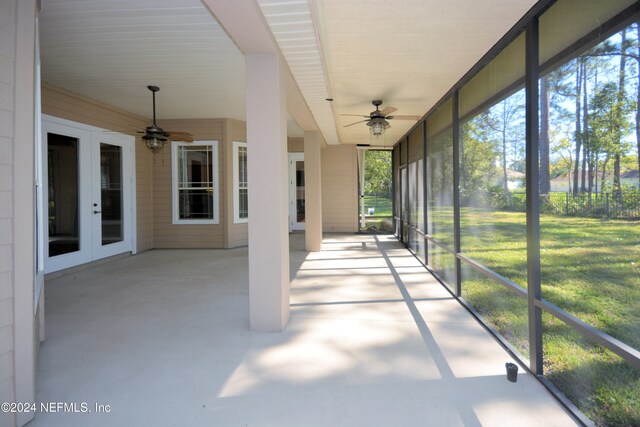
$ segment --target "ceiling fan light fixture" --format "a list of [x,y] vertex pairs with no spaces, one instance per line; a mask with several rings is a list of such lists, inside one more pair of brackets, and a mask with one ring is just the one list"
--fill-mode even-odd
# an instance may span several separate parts
[[373,119],[375,120],[371,120],[371,122],[369,125],[369,129],[371,134],[375,136],[379,136],[385,133],[385,124],[383,120],[377,120]]
[[152,93],[153,120],[151,125],[145,128],[144,132],[141,131],[137,132],[143,134],[141,138],[144,142],[147,148],[155,154],[161,150],[166,142],[171,138],[171,140],[176,141],[193,142],[193,136],[187,132],[167,132],[157,125],[156,118],[156,107],[155,96],[160,87],[151,85],[147,87]]
[[156,153],[160,151],[163,147],[167,139],[163,137],[153,136],[144,135],[142,138],[144,141],[147,148],[154,153]]

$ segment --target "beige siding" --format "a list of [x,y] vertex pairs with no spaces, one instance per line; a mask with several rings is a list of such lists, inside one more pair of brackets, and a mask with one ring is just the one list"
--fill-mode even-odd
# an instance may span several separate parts
[[329,146],[322,151],[322,204],[323,232],[357,232],[357,167],[356,150],[354,145],[344,145],[342,146]]
[[304,138],[300,137],[288,137],[288,150],[286,150],[290,153],[303,153],[304,151]]
[[153,157],[141,141],[137,132],[149,125],[149,120],[110,106],[72,93],[52,86],[43,85],[42,92],[42,110],[44,114],[110,130],[136,136],[136,174],[137,210],[137,251],[143,251],[154,247],[153,236],[153,223],[152,206],[153,190],[151,177]]
[[224,141],[224,120],[218,119],[194,119],[192,120],[167,120],[159,121],[159,125],[169,131],[183,131],[190,132],[196,141],[218,141],[218,169],[220,214],[219,223],[215,225],[177,224],[172,224],[172,152],[170,143],[155,156],[153,169],[153,208],[154,243],[156,248],[225,248],[225,217],[223,208],[226,204],[226,195],[224,190],[226,167],[224,160],[226,153]]
[[140,252],[154,248],[154,236],[153,195],[153,183],[152,168],[153,156],[143,143],[137,137],[135,150],[136,160],[136,204],[137,216],[136,220],[137,232],[137,250]]
[[[13,116],[15,107],[14,88],[14,65],[16,1],[2,1],[0,5],[0,153],[0,211],[0,221],[3,225],[0,231],[0,308],[3,312],[0,316],[0,402],[11,402],[15,400],[13,352],[14,354],[13,325],[13,303],[12,244],[13,240],[11,230],[13,218],[12,197],[13,184],[12,179],[12,148],[14,135]],[[15,415],[0,412],[0,426],[11,426],[15,424]]]
[[227,171],[225,179],[225,186],[228,196],[228,202],[225,210],[226,214],[227,228],[226,243],[225,247],[230,248],[245,246],[248,244],[248,224],[244,223],[234,224],[234,218],[233,193],[234,189],[233,184],[233,175],[235,171],[233,169],[233,141],[246,142],[246,126],[245,122],[229,119],[225,119],[225,144],[227,155],[226,157]]

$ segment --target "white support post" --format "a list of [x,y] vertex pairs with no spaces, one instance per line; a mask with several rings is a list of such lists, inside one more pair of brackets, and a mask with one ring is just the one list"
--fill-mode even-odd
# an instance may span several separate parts
[[322,204],[321,200],[322,196],[321,187],[321,150],[323,142],[322,138],[319,132],[315,131],[309,131],[304,133],[305,188],[305,242],[306,250],[310,252],[318,252],[322,250]]
[[248,154],[248,181],[251,187],[249,194],[249,267],[250,329],[254,331],[283,331],[289,319],[289,247],[288,224],[288,168],[286,122],[285,67],[276,53],[245,54],[246,73],[247,141],[251,148]]
[[[40,338],[35,336],[35,303],[34,299],[35,283],[35,119],[35,52],[36,18],[38,11],[38,2],[34,0],[16,1],[17,12],[15,40],[16,45],[15,68],[15,102],[13,158],[14,170],[13,183],[13,231],[14,335],[14,361],[15,401],[26,404],[35,402],[35,360],[36,352],[35,341]],[[16,426],[22,426],[29,422],[34,416],[33,412],[25,411],[16,413]]]
[[364,229],[366,225],[365,216],[364,185],[365,185],[365,159],[366,149],[358,149],[357,152],[358,169],[359,175],[359,193],[360,215],[360,228]]

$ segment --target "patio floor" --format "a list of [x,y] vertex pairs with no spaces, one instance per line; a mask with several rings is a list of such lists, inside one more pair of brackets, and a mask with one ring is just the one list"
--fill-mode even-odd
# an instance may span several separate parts
[[504,364],[512,358],[392,236],[327,235],[320,253],[305,253],[302,234],[291,235],[291,321],[283,333],[253,333],[248,330],[248,272],[246,248],[227,250],[153,250],[46,281],[46,340],[42,346],[38,365],[37,402],[67,403],[56,412],[38,413],[30,426],[475,426],[562,426],[577,425],[556,400],[521,367],[517,383],[507,382]]

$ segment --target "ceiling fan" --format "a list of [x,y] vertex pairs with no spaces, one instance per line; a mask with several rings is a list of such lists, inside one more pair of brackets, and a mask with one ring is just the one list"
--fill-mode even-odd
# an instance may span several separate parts
[[379,136],[383,134],[386,129],[390,127],[388,120],[418,120],[422,117],[414,115],[398,115],[392,116],[391,113],[397,111],[397,108],[389,106],[380,111],[378,106],[382,105],[382,100],[373,100],[372,104],[377,108],[368,115],[340,114],[343,116],[365,117],[365,120],[361,120],[344,126],[342,127],[348,127],[365,122],[373,136]]
[[148,148],[155,153],[161,150],[168,139],[172,140],[188,142],[193,142],[193,137],[190,133],[186,132],[165,131],[156,124],[156,112],[155,95],[159,90],[158,86],[150,85],[146,87],[152,92],[153,100],[153,121],[151,125],[145,128],[145,131],[140,131],[137,133],[142,133],[142,138]]

